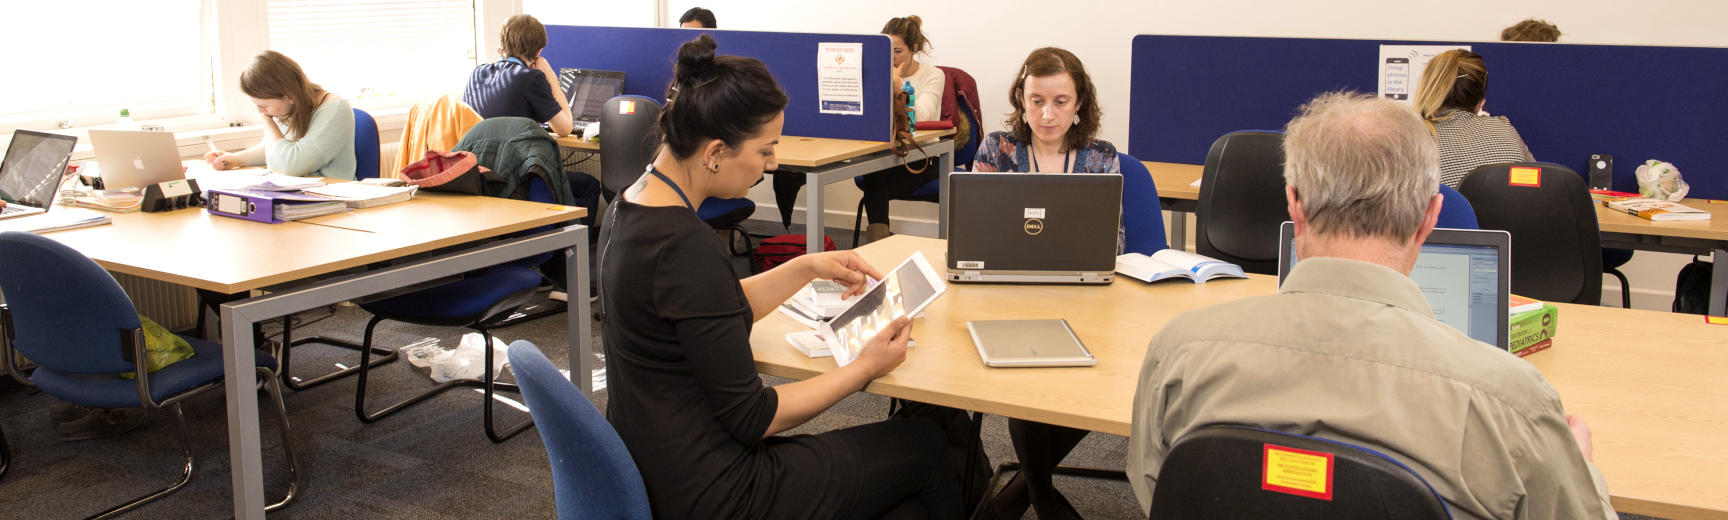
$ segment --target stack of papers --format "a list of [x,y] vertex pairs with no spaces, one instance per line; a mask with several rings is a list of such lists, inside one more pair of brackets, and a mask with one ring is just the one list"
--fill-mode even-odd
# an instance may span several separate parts
[[845,300],[840,297],[846,290],[846,286],[828,280],[816,280],[801,289],[780,306],[781,312],[812,328],[818,328],[819,324],[836,316],[862,297],[861,293]]
[[143,196],[140,190],[134,189],[124,190],[93,190],[86,195],[71,199],[66,202],[73,205],[107,211],[124,213],[137,211],[141,208]]
[[20,231],[40,234],[50,232],[112,223],[111,218],[106,214],[85,209],[71,208],[55,208],[43,214],[0,221],[0,231]]
[[306,193],[322,195],[345,201],[350,209],[360,209],[410,200],[415,193],[416,186],[391,187],[359,182],[347,182],[345,183],[328,184],[305,189]]

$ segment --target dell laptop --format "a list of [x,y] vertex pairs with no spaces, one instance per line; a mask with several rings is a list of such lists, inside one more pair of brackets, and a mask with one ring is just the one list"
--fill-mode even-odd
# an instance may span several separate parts
[[143,188],[153,184],[185,178],[185,170],[173,132],[160,131],[110,130],[91,129],[89,135],[100,171],[104,189],[115,190],[130,188]]
[[[1422,247],[1410,277],[1421,288],[1438,320],[1479,341],[1509,350],[1510,236],[1506,231],[1437,228],[1431,233]],[[1282,223],[1280,244],[1279,278],[1280,284],[1296,263],[1293,222]]]
[[0,166],[0,200],[7,202],[6,207],[0,210],[0,220],[44,213],[50,208],[63,178],[77,139],[71,136],[24,130],[17,130],[13,135]]
[[604,104],[608,99],[622,94],[625,78],[625,72],[592,69],[562,68],[559,74],[559,84],[568,98],[572,119],[576,128],[583,128],[589,123],[598,121]]
[[1120,174],[1060,173],[954,173],[949,176],[949,202],[947,254],[947,279],[953,282],[1087,284],[1107,284],[1113,281],[1123,182]]

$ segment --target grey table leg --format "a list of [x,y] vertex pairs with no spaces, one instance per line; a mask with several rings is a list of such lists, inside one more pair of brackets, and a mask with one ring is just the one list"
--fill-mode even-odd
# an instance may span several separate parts
[[1170,211],[1171,217],[1168,222],[1169,235],[1170,240],[1169,247],[1179,250],[1186,250],[1187,238],[1187,229],[1188,213],[1183,211]]
[[825,186],[820,172],[810,171],[805,173],[806,177],[806,221],[807,253],[815,253],[824,251],[823,246],[825,233],[823,205]]
[[[585,228],[576,245],[564,251],[565,256],[566,280],[575,281],[569,288],[567,312],[568,334],[573,340],[568,347],[568,364],[572,381],[588,398],[593,399],[593,387],[594,351],[591,312],[591,306],[587,298],[590,283],[589,276],[588,236]],[[576,311],[578,306],[585,311]]]
[[1725,316],[1728,311],[1728,302],[1724,302],[1728,292],[1728,250],[1722,249],[1716,249],[1713,253],[1713,267],[1711,280],[1711,291],[1709,297],[1708,313],[1712,316]]
[[257,375],[252,330],[255,321],[238,316],[228,304],[221,307],[223,337],[225,345],[223,361],[228,423],[235,519],[263,519],[265,515],[259,415],[257,392],[254,387]]
[[948,238],[949,186],[949,176],[952,172],[954,167],[954,153],[943,153],[939,161],[939,191],[938,238],[944,239]]

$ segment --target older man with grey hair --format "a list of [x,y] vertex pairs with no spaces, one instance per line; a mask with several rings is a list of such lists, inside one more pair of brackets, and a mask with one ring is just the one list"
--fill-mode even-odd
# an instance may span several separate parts
[[1530,364],[1437,321],[1421,290],[1408,276],[1440,213],[1437,149],[1420,117],[1409,108],[1365,95],[1329,92],[1311,100],[1287,126],[1284,144],[1286,195],[1300,259],[1276,294],[1191,311],[1172,320],[1150,343],[1135,398],[1128,474],[1143,511],[1149,511],[1161,464],[1172,444],[1191,431],[1212,424],[1238,424],[1335,440],[1371,448],[1394,457],[1427,480],[1445,500],[1454,518],[1614,519],[1605,484],[1590,459],[1589,432],[1582,420],[1565,415],[1557,394]]

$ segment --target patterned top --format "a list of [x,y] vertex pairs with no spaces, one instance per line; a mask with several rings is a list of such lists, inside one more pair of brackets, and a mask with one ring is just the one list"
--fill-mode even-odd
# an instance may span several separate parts
[[1456,188],[1467,174],[1479,166],[1512,162],[1530,162],[1533,158],[1520,135],[1505,116],[1483,116],[1458,109],[1434,125],[1439,151],[1442,184]]
[[[974,172],[1031,172],[1033,162],[1030,157],[1031,145],[1014,137],[1011,133],[1000,131],[987,134],[980,142],[974,160]],[[1068,165],[1067,172],[1078,173],[1121,173],[1118,152],[1110,142],[1096,139],[1085,147],[1074,150],[1072,164]],[[1125,230],[1119,224],[1117,242],[1117,254],[1125,252],[1126,239]],[[1050,171],[1058,169],[1057,165],[1039,165]]]

